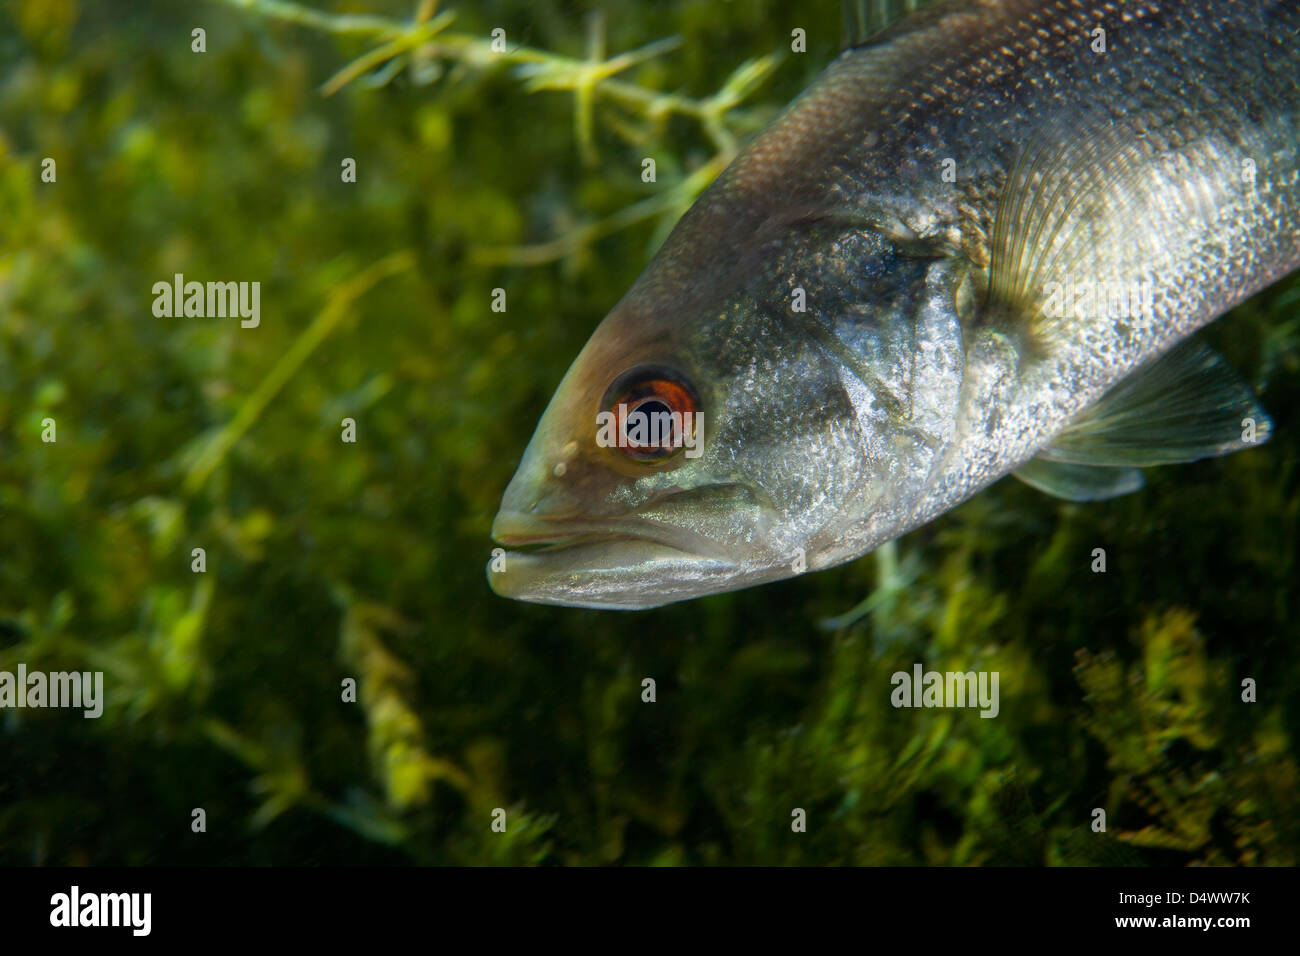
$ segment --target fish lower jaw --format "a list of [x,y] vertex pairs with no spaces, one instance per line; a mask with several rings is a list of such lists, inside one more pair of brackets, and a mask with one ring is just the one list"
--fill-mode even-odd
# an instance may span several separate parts
[[532,603],[607,610],[643,610],[764,583],[793,575],[787,566],[742,565],[689,553],[659,542],[627,537],[585,542],[536,552],[503,551],[496,554],[488,565],[487,576],[490,587],[499,596]]
[[708,577],[704,565],[715,564],[715,571],[723,566],[695,558],[667,545],[642,539],[609,535],[546,547],[538,551],[509,550],[494,556],[487,569],[489,585],[497,595],[533,603],[613,610],[636,610],[650,608],[695,596],[702,577]]
[[609,610],[646,609],[793,576],[787,565],[769,555],[732,555],[725,546],[691,530],[647,520],[621,521],[616,529],[610,521],[554,522],[515,512],[501,512],[493,524],[492,537],[505,548],[495,548],[487,570],[489,585],[497,595],[527,602]]

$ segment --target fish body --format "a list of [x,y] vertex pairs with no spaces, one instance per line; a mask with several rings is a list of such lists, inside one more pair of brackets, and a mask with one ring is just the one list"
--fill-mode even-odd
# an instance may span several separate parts
[[[842,564],[931,520],[1010,472],[1076,500],[1103,497],[1140,486],[1139,467],[1221,454],[1267,438],[1269,419],[1215,357],[1186,343],[1190,334],[1300,265],[1300,5],[1293,0],[990,0],[935,4],[843,54],[723,172],[685,215],[644,273],[599,326],[553,397],[504,497],[492,534],[511,550],[488,573],[497,593],[525,600],[587,607],[645,608]],[[694,455],[598,440],[597,415],[627,415],[628,408],[695,414]]]

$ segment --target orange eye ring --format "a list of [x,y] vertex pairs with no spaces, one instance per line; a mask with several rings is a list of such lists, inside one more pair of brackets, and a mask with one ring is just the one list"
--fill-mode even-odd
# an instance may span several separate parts
[[603,409],[613,416],[615,439],[611,444],[624,456],[644,463],[658,463],[671,458],[694,439],[698,425],[698,401],[693,391],[680,376],[664,368],[643,366],[622,374],[608,389]]

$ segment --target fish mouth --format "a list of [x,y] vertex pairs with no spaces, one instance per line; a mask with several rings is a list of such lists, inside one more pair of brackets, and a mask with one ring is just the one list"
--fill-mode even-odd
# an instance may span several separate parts
[[637,518],[574,522],[540,518],[517,512],[500,512],[493,523],[492,538],[510,550],[495,553],[488,566],[488,582],[497,595],[530,602],[577,607],[628,610],[649,608],[691,597],[710,589],[704,583],[727,573],[734,565],[704,552],[712,550],[684,530]]
[[593,527],[588,530],[572,530],[562,533],[551,520],[535,518],[521,513],[502,512],[494,521],[491,534],[495,542],[522,553],[541,553],[560,550],[577,545],[609,540],[627,535],[612,530]]

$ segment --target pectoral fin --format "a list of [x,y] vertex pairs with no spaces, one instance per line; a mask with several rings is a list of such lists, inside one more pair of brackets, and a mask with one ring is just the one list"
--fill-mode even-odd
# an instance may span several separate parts
[[1107,127],[1083,133],[1074,128],[1049,129],[1028,144],[1011,170],[995,215],[989,248],[989,281],[983,321],[1023,334],[1037,349],[1068,334],[1072,325],[1092,317],[1077,317],[1078,306],[1068,304],[1063,293],[1071,281],[1088,284],[1112,278],[1096,255],[1096,249],[1138,247],[1131,234],[1142,227],[1139,215],[1114,213],[1112,206],[1134,205],[1133,196],[1142,193],[1140,152],[1120,128]]

